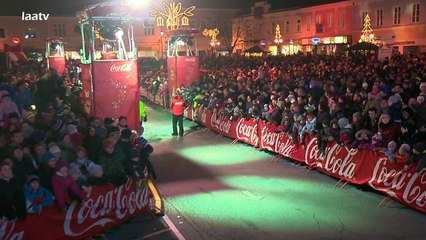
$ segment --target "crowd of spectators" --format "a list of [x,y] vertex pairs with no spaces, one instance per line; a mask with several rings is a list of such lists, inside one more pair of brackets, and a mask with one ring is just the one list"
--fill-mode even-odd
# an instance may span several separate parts
[[75,200],[85,202],[90,196],[93,186],[110,183],[121,185],[129,177],[136,179],[150,175],[155,178],[155,172],[149,161],[153,148],[142,135],[128,128],[125,115],[118,119],[91,117],[83,113],[80,100],[79,67],[75,62],[68,63],[68,74],[59,77],[54,71],[46,71],[44,63],[32,62],[17,64],[11,69],[0,69],[0,221],[20,219],[25,219],[27,213],[39,213],[46,207],[54,205],[65,211],[71,202]]
[[[249,58],[241,57],[212,57],[200,59],[201,78],[190,86],[181,86],[182,95],[190,106],[216,111],[232,120],[240,117],[266,121],[278,126],[278,130],[287,134],[298,144],[304,144],[304,139],[307,134],[315,134],[318,138],[318,146],[321,156],[325,155],[328,143],[333,141],[351,148],[384,151],[392,163],[396,163],[397,156],[410,157],[405,166],[420,160],[415,171],[420,172],[426,165],[426,146],[425,142],[426,130],[426,54],[395,55],[390,59],[379,61],[373,56],[358,55],[318,56],[301,54],[284,57]],[[148,76],[142,79],[143,85],[153,88],[156,78],[165,74],[161,71],[150,71]]]

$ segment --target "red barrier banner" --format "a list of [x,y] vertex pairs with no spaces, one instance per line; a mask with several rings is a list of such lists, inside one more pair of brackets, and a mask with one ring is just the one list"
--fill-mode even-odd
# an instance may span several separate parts
[[243,118],[239,118],[236,122],[236,127],[235,131],[236,139],[251,145],[255,147],[258,147],[259,142],[258,125],[254,119],[246,120]]
[[288,158],[302,162],[313,168],[330,176],[341,179],[354,184],[366,184],[386,194],[396,200],[406,205],[426,213],[426,170],[415,174],[415,163],[406,171],[403,167],[405,159],[398,157],[396,163],[392,164],[384,153],[380,151],[376,151],[359,149],[353,149],[333,142],[329,142],[324,156],[321,156],[317,145],[317,137],[310,135],[306,135],[304,144],[294,144],[291,136],[279,130],[277,126],[263,121],[255,122],[253,118],[248,121],[240,118],[235,121],[230,121],[226,115],[217,113],[216,109],[211,113],[204,109],[198,109],[194,113],[194,120],[199,123],[225,136],[242,141],[254,146],[258,146],[262,150],[267,150]]
[[94,105],[95,115],[101,117],[112,117],[116,119],[122,116],[126,116],[129,127],[133,129],[137,129],[139,122],[139,97],[140,99],[137,66],[137,61],[100,61],[92,63],[93,69]]
[[109,229],[131,218],[146,212],[149,207],[149,191],[146,183],[138,192],[134,183],[130,177],[125,184],[118,187],[118,188],[111,184],[93,188],[90,199],[84,204],[73,202],[66,212],[61,211],[57,206],[51,206],[43,209],[42,214],[29,214],[25,221],[4,222],[0,222],[0,239],[4,240],[21,239],[41,240],[48,239],[80,239],[104,232]]

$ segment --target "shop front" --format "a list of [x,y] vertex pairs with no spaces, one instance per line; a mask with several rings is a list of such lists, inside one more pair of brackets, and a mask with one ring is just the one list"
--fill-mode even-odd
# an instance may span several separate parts
[[299,39],[299,45],[301,45],[301,51],[305,54],[309,53],[317,55],[331,55],[342,52],[351,45],[352,41],[352,37],[349,35],[342,35],[344,36],[321,37],[305,38]]

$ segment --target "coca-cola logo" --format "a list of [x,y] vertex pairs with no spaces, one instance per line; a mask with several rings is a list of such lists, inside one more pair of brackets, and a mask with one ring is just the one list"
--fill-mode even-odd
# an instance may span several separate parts
[[143,188],[142,190],[135,192],[133,182],[130,177],[127,182],[119,187],[104,194],[100,195],[95,199],[90,199],[84,204],[72,203],[66,213],[66,217],[64,223],[64,231],[67,236],[74,237],[80,236],[89,231],[96,226],[103,227],[107,224],[124,219],[129,217],[137,211],[143,210],[148,205],[148,188]]
[[15,227],[16,221],[10,222],[9,221],[0,219],[0,239],[11,240],[20,240],[24,239],[24,231],[14,232],[15,231]]
[[258,143],[258,139],[259,141],[257,130],[258,127],[256,123],[255,122],[253,126],[247,125],[245,119],[241,118],[240,118],[237,124],[236,130],[236,134],[238,139],[241,140],[248,142],[254,145],[255,147]]
[[206,110],[198,110],[199,112],[198,117],[197,115],[197,120],[204,124],[206,124],[207,120],[206,121],[207,117],[207,113]]
[[344,177],[347,179],[352,179],[355,174],[355,169],[357,165],[352,161],[354,157],[359,151],[356,149],[349,149],[345,146],[341,146],[335,143],[334,145],[327,149],[325,156],[322,158],[320,158],[319,151],[317,145],[317,138],[312,138],[309,142],[306,149],[305,154],[305,162],[309,165],[316,165],[316,167],[324,170],[335,175],[337,174],[340,177]]
[[221,132],[227,134],[229,134],[231,125],[231,123],[229,119],[224,116],[226,115],[217,115],[217,111],[215,109],[214,111],[211,118],[211,126]]
[[110,67],[110,72],[130,72],[132,68],[132,64],[128,64],[116,65],[115,64]]
[[277,153],[285,157],[290,157],[296,145],[293,144],[291,138],[285,136],[285,134],[281,132],[280,133],[276,133],[269,130],[268,126],[264,126],[261,131],[261,143],[260,141],[261,148],[269,150]]
[[184,61],[187,62],[195,62],[196,60],[196,58],[194,57],[187,57],[189,58],[185,58]]
[[424,208],[426,205],[426,171],[422,171],[421,173],[416,173],[408,172],[404,170],[397,170],[393,168],[388,168],[387,165],[390,161],[385,157],[383,157],[378,159],[373,172],[373,175],[368,184],[375,189],[386,192],[387,194],[404,202],[408,204],[414,204],[420,208]]

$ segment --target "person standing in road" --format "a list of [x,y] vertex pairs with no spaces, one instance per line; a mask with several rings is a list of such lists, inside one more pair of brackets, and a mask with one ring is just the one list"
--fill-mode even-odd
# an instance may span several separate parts
[[180,137],[183,137],[184,132],[183,123],[183,117],[185,106],[185,102],[181,95],[181,93],[179,89],[176,90],[176,95],[173,99],[171,103],[170,109],[173,116],[172,119],[173,128],[173,132],[172,135],[177,137],[178,133],[177,128],[177,124],[179,124],[179,133]]

